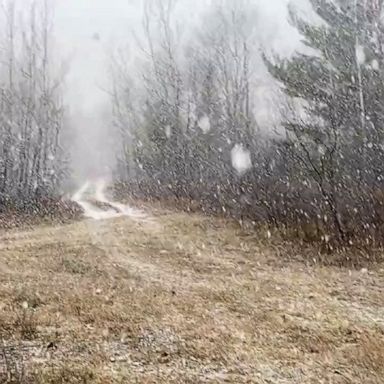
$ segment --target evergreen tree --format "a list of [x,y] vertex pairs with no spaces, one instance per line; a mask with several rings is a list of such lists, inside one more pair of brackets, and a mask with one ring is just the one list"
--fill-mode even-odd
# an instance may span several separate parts
[[[272,61],[265,58],[269,73],[282,84],[289,101],[294,101],[293,113],[283,121],[292,155],[301,171],[301,177],[316,184],[325,207],[330,210],[334,224],[341,238],[347,236],[343,217],[350,208],[346,195],[346,191],[356,199],[366,199],[365,193],[381,185],[380,175],[384,158],[383,146],[384,132],[384,56],[383,52],[384,28],[381,22],[382,8],[382,0],[363,1],[327,0],[310,0],[313,9],[321,20],[317,23],[310,23],[298,17],[294,11],[290,12],[292,22],[303,37],[303,42],[306,47],[305,53],[296,53],[293,57],[284,59],[277,57]],[[365,209],[366,205],[361,202],[355,206]]]

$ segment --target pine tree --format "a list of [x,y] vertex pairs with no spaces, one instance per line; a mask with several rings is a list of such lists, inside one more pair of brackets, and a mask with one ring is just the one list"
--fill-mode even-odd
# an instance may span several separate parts
[[313,9],[321,20],[317,23],[311,23],[299,18],[295,12],[291,10],[290,14],[292,22],[302,35],[305,48],[302,53],[297,52],[293,57],[284,59],[277,57],[273,60],[265,59],[269,72],[281,83],[289,101],[294,102],[293,113],[283,119],[291,152],[304,177],[315,183],[326,207],[331,211],[334,224],[341,238],[345,237],[346,233],[342,210],[350,208],[345,204],[346,192],[353,194],[354,190],[360,190],[359,199],[368,188],[372,190],[379,183],[384,154],[382,145],[384,137],[384,56],[383,48],[384,36],[384,27],[380,20],[383,0],[334,0],[310,0]]

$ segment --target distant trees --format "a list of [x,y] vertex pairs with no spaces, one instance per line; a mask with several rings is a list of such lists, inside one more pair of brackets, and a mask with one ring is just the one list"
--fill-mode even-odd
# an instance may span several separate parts
[[[252,73],[260,69],[259,50],[253,29],[257,20],[250,1],[217,1],[205,15],[200,29],[194,31],[194,36],[184,48],[177,44],[177,33],[171,17],[171,2],[148,10],[144,23],[147,39],[146,59],[142,66],[143,86],[130,87],[129,110],[135,124],[128,127],[116,113],[116,123],[123,133],[124,148],[129,148],[131,171],[126,173],[128,161],[122,160],[118,180],[128,182],[132,191],[158,198],[176,197],[181,201],[192,201],[203,209],[228,212],[235,216],[273,225],[309,240],[353,244],[357,241],[372,245],[382,244],[384,224],[383,162],[384,158],[384,102],[383,1],[309,0],[319,21],[312,24],[300,18],[291,10],[291,21],[301,34],[306,48],[289,58],[264,56],[264,62],[269,72],[280,84],[286,96],[275,112],[281,114],[282,127],[270,127],[268,135],[257,127],[255,94],[259,86]],[[125,99],[115,92],[115,105],[123,105]],[[239,161],[246,165],[244,169],[235,169]],[[119,159],[127,159],[127,152],[122,151]],[[270,134],[276,128],[280,134]],[[159,38],[155,39],[154,28]]]
[[[114,101],[116,126],[123,127],[123,151],[120,158],[127,159],[128,151],[137,165],[131,173],[127,173],[122,166],[120,175],[130,180],[133,174],[139,179],[153,180],[160,195],[191,199],[198,199],[204,195],[221,210],[220,197],[223,188],[232,188],[230,178],[237,178],[237,174],[231,163],[231,150],[237,145],[247,152],[251,151],[257,126],[253,113],[251,75],[252,54],[248,46],[252,31],[248,2],[232,2],[229,8],[223,5],[214,5],[205,17],[203,31],[195,31],[197,38],[186,45],[181,45],[172,17],[173,2],[147,2],[143,26],[146,38],[143,48],[146,59],[142,64],[142,87],[135,87],[129,81],[125,80],[126,87],[115,86]],[[130,121],[137,121],[135,127],[121,116],[122,109],[130,111]],[[115,67],[115,75],[121,73],[121,63]],[[132,101],[132,93],[136,102]]]
[[16,1],[8,0],[2,4],[3,19],[3,32],[0,42],[1,49],[0,58],[0,201],[3,205],[10,201],[19,203],[43,196],[51,196],[58,192],[66,170],[65,154],[60,144],[63,122],[63,109],[61,97],[62,74],[53,72],[53,63],[51,33],[51,11],[47,0],[31,2],[29,8],[21,10],[16,8]]

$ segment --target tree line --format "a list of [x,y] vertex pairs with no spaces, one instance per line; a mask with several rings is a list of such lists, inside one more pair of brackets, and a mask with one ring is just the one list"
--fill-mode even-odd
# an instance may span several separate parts
[[33,200],[58,195],[62,183],[67,176],[67,155],[62,144],[62,134],[64,122],[64,112],[62,96],[62,74],[55,72],[52,36],[52,10],[48,0],[33,1],[23,8],[17,6],[15,0],[6,0],[1,3],[2,32],[0,36],[0,203],[1,210],[10,206],[27,206]]
[[[384,215],[383,169],[384,151],[384,83],[384,46],[383,1],[309,0],[315,17],[305,19],[292,6],[289,10],[290,23],[301,33],[302,45],[292,56],[282,57],[257,43],[253,27],[258,22],[251,1],[215,1],[183,45],[179,41],[180,30],[172,18],[173,2],[147,2],[143,25],[145,44],[141,42],[143,56],[133,77],[121,56],[115,60],[113,101],[115,126],[119,133],[118,167],[115,178],[137,196],[169,200],[207,211],[219,212],[280,228],[285,233],[310,241],[332,244],[379,246],[383,243]],[[271,90],[277,88],[274,109],[281,123],[274,125],[272,115],[269,130],[260,128],[257,117],[258,107],[255,96],[261,86],[254,74],[262,68],[268,69]]]

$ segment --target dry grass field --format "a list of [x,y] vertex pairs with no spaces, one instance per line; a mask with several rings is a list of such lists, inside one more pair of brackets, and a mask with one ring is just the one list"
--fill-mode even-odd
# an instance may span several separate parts
[[357,270],[305,263],[300,256],[289,258],[288,247],[274,245],[223,220],[179,213],[160,212],[149,219],[134,219],[123,217],[100,221],[86,220],[64,225],[50,226],[46,225],[24,230],[9,230],[0,234],[0,376],[0,382],[51,384],[58,383],[268,383],[274,384],[297,383],[353,383],[376,384],[384,382],[384,266],[379,264],[367,269]]

